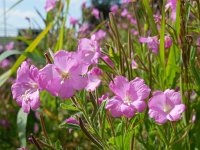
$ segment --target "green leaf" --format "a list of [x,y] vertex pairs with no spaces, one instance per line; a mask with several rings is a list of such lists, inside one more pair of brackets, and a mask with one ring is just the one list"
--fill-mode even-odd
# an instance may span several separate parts
[[111,68],[104,64],[98,64],[98,67],[107,72],[114,74],[116,74],[116,72],[111,69]]
[[170,50],[169,55],[169,56],[166,68],[166,74],[168,85],[169,85],[171,86],[176,75],[177,70],[178,72],[178,67],[176,63],[176,59],[175,55],[176,57],[176,51],[175,46],[174,44]]
[[165,67],[165,56],[164,41],[165,27],[165,11],[163,6],[162,13],[162,17],[161,26],[160,37],[160,41],[159,54],[162,66],[163,66],[164,69]]
[[71,124],[70,122],[70,124],[65,122],[65,121],[59,125],[59,128],[74,129],[78,130],[77,129],[79,130],[80,128],[80,126],[76,124]]
[[10,56],[18,54],[22,54],[23,53],[17,50],[10,50],[12,51],[7,51],[3,52],[0,56],[0,62]]
[[197,84],[198,84],[199,87],[200,85],[200,78],[198,70],[200,70],[196,68],[195,63],[196,53],[196,49],[192,48],[191,51],[191,57],[190,61],[191,59],[190,63],[191,63],[190,67],[193,75],[195,79]]
[[149,4],[149,0],[142,0],[144,7],[146,10],[146,14],[148,15],[147,18],[149,19],[150,27],[152,31],[153,35],[157,35],[158,33],[157,27],[155,23],[152,10]]
[[79,109],[71,105],[65,104],[66,103],[61,103],[60,106],[62,109],[72,111],[78,111]]
[[21,108],[18,113],[17,118],[17,122],[18,134],[20,141],[21,148],[22,147],[26,147],[26,129],[28,114],[23,112],[22,108]]

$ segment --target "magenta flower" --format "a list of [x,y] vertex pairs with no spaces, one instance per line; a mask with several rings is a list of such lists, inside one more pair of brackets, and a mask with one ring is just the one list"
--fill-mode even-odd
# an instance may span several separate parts
[[133,18],[131,18],[130,21],[133,25],[136,25],[137,23],[137,21]]
[[169,36],[165,36],[164,39],[164,44],[166,49],[170,48],[172,45],[172,40]]
[[99,19],[100,15],[100,13],[98,9],[97,8],[93,8],[92,11],[92,15],[97,19]]
[[111,6],[110,11],[114,14],[116,14],[119,8],[120,7],[116,4],[115,4]]
[[4,127],[5,129],[8,128],[9,128],[10,124],[8,120],[6,119],[0,119],[0,126]]
[[138,68],[138,64],[136,63],[134,59],[133,59],[131,64],[132,68],[133,69],[137,69]]
[[94,34],[91,38],[91,39],[84,38],[79,41],[78,46],[78,51],[83,53],[83,57],[82,58],[86,61],[84,62],[88,62],[90,65],[91,63],[94,64],[98,63],[98,58],[99,58],[101,53],[100,52],[100,48],[98,42],[96,41],[96,37]]
[[152,36],[154,37],[150,37],[144,38],[146,37],[141,37],[139,40],[140,43],[147,43],[148,47],[152,50],[153,53],[158,54],[159,46],[159,41],[157,36]]
[[124,17],[128,15],[129,13],[127,9],[123,9],[122,13],[121,11],[121,16]]
[[80,122],[73,117],[71,117],[67,119],[64,121],[68,124],[77,124],[78,126],[79,123]]
[[131,29],[131,33],[133,33],[133,35],[137,36],[139,34],[137,30],[133,29]]
[[5,47],[6,50],[12,50],[14,47],[14,42],[9,42]]
[[46,11],[47,12],[48,12],[55,8],[56,4],[56,1],[58,0],[46,0],[45,7],[44,7]]
[[95,40],[99,42],[101,42],[106,36],[106,32],[103,30],[101,29],[99,30],[92,35],[95,35]]
[[200,36],[197,40],[197,45],[200,46]]
[[170,121],[176,121],[180,119],[181,117],[181,112],[182,114],[185,110],[185,106],[181,101],[181,96],[179,92],[174,92],[176,91],[168,89],[163,92],[161,91],[157,91],[153,93],[153,97],[149,100],[148,104],[149,110],[149,115],[152,119],[153,117],[157,123],[162,124],[163,124],[169,120]]
[[122,0],[122,3],[130,3],[132,1],[130,0]]
[[78,23],[78,19],[74,18],[75,17],[70,17],[69,22],[70,20],[70,24],[74,26]]
[[91,92],[95,90],[101,83],[101,77],[103,73],[101,69],[97,67],[92,68],[87,74],[88,74],[88,82],[86,88],[85,88],[86,90]]
[[148,86],[144,83],[144,80],[137,77],[133,80],[129,82],[128,81],[125,77],[121,76],[116,76],[113,83],[112,80],[109,86],[112,92],[114,92],[115,96],[108,100],[108,102],[105,108],[110,110],[112,115],[115,117],[126,116],[124,117],[130,118],[134,116],[136,112],[143,112],[146,107],[146,104],[144,100],[147,98],[150,92],[150,90]]
[[55,96],[59,96],[64,99],[65,98],[69,98],[73,96],[75,94],[76,90],[80,90],[84,89],[87,83],[87,78],[83,76],[87,72],[88,66],[89,65],[86,65],[82,62],[81,61],[79,53],[75,52],[67,52],[63,50],[59,50],[54,56],[54,64],[50,64],[46,65],[43,69],[40,70],[40,79],[41,87],[46,90],[50,92],[51,94]]
[[98,100],[98,105],[101,105],[103,101],[104,102],[107,98],[108,100],[108,95],[102,95]]
[[39,127],[38,123],[34,123],[34,133],[37,133],[39,131]]
[[40,86],[39,85],[38,78],[39,80],[39,72],[37,68],[35,66],[31,65],[30,69],[29,66],[27,62],[25,61],[24,61],[19,68],[17,72],[17,78],[15,83],[11,86],[13,98],[16,99],[17,104],[20,105],[25,113],[29,113],[30,111],[30,107],[32,110],[36,110],[40,106],[39,89]]
[[172,21],[174,21],[175,23],[176,19],[176,12],[177,0],[168,0],[166,5],[165,8],[165,9],[169,9],[170,7],[171,11],[171,17]]
[[19,148],[16,149],[18,150],[29,150],[27,148],[23,147]]
[[1,61],[0,64],[0,68],[4,68],[8,67],[11,63],[8,59],[5,59]]
[[86,2],[83,2],[81,6],[83,10],[84,9],[86,8]]
[[81,25],[78,32],[82,34],[87,32],[90,27],[91,26],[87,23],[85,23]]
[[111,59],[106,55],[105,55],[101,57],[111,68],[114,68],[115,66]]

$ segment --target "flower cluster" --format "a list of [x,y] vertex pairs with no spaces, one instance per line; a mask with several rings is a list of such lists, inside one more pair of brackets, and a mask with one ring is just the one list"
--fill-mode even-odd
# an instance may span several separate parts
[[[144,38],[146,37],[141,37],[139,40],[140,43],[147,43],[147,44],[149,48],[149,49],[153,50],[151,51],[157,55],[159,50],[160,40],[159,41],[158,36],[152,36],[154,37],[150,37]],[[166,49],[170,48],[172,44],[172,40],[169,36],[165,36],[164,39],[164,45]]]
[[[76,92],[81,90],[85,88],[85,89],[89,91],[93,91],[99,86],[101,82],[100,77],[103,73],[102,70],[94,66],[96,65],[101,54],[100,52],[100,48],[98,43],[95,39],[95,35],[90,39],[84,38],[79,41],[78,50],[74,52],[69,52],[62,50],[56,52],[53,56],[53,64],[47,64],[46,66],[39,70],[34,66],[29,67],[28,61],[23,62],[20,68],[18,69],[16,82],[13,84],[12,89],[13,98],[16,99],[17,103],[22,107],[24,112],[29,113],[30,109],[36,110],[40,105],[39,90],[46,90],[54,96],[58,96],[64,99],[72,97]],[[92,70],[88,70],[89,66],[91,66]]]
[[[112,116],[117,117],[125,116],[125,117],[129,118],[133,117],[138,111],[140,113],[144,111],[146,107],[146,104],[145,99],[148,97],[151,90],[150,89],[144,82],[144,80],[137,77],[133,80],[129,82],[128,81],[125,77],[121,76],[117,76],[110,84],[109,86],[111,90],[115,95],[115,96],[108,100],[106,107],[106,109],[110,110],[112,115]],[[149,110],[149,114],[150,118],[154,118],[157,123],[162,124],[166,122],[168,121],[166,120],[172,121],[176,121],[180,119],[181,118],[181,114],[185,111],[185,106],[181,101],[181,97],[179,92],[174,92],[176,91],[172,90],[167,89],[165,92],[157,91],[154,92],[148,103]]]

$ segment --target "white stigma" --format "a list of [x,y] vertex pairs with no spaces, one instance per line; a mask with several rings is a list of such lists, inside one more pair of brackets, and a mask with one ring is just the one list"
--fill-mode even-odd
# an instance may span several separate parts
[[127,95],[126,97],[125,95],[124,102],[125,103],[127,104],[130,105],[132,101],[131,97]]

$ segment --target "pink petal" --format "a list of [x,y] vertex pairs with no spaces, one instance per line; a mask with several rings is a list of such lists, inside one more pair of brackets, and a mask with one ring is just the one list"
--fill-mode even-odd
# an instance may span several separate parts
[[54,56],[54,62],[55,66],[57,66],[60,70],[68,72],[73,66],[77,64],[77,62],[75,58],[76,53],[74,52],[69,52],[62,50],[58,51]]
[[148,97],[151,90],[150,89],[145,83],[143,79],[136,77],[134,80],[130,81],[130,86],[129,93],[133,98],[135,100],[143,100]]
[[175,92],[174,90],[166,89],[168,90],[164,90],[166,91],[164,92],[166,96],[170,99],[173,104],[176,105],[181,104],[181,96],[179,92]]
[[60,82],[61,84],[61,78],[59,74],[56,70],[56,69],[55,65],[51,64],[49,64],[47,65],[39,71],[39,81],[41,88],[46,90],[50,92],[52,95],[57,96],[57,94],[61,87]]
[[146,106],[146,105],[145,101],[144,101],[136,100],[138,101],[134,101],[130,104],[135,108],[136,108],[138,112],[143,112],[145,110]]
[[121,111],[125,117],[130,118],[134,116],[135,115],[135,111],[132,107],[122,103],[120,106],[121,107]]
[[29,113],[30,111],[30,106],[29,102],[25,102],[23,99],[22,104],[22,108],[25,113]]
[[62,84],[60,89],[58,93],[61,98],[66,99],[64,98],[69,98],[73,96],[75,92],[75,89],[74,91],[72,84],[73,86],[73,82],[72,82],[69,80],[65,80],[63,84]]
[[158,110],[154,110],[150,109],[149,112],[149,116],[150,118],[154,118],[157,123],[162,124],[166,123],[167,122],[166,113],[163,112]]
[[129,86],[130,86],[128,81],[125,77],[121,76],[117,76],[116,78],[115,76],[114,82],[111,81],[109,85],[110,88],[112,92],[113,92],[118,96],[122,98],[124,98],[126,95],[126,93],[129,88]]
[[120,105],[118,105],[114,108],[113,108],[110,110],[113,117],[120,117],[124,114],[122,114]]
[[112,109],[113,108],[114,109],[115,108],[122,103],[122,100],[118,97],[114,96],[113,98],[109,99],[106,105],[106,109]]
[[40,99],[39,94],[39,90],[38,90],[34,92],[30,95],[31,102],[30,100],[31,109],[34,110],[38,109],[40,105]]
[[185,110],[185,105],[183,104],[179,104],[181,105],[176,105],[167,116],[167,119],[171,121],[176,121],[180,119],[181,117],[181,112],[182,114]]

